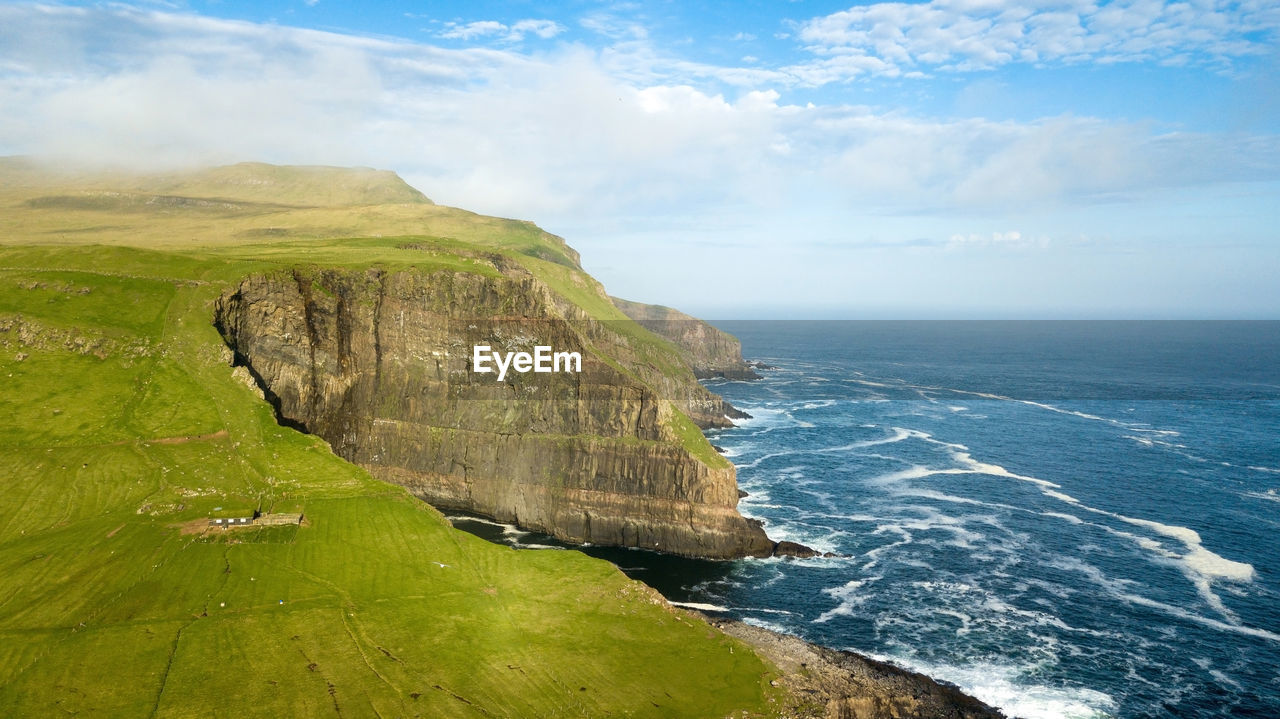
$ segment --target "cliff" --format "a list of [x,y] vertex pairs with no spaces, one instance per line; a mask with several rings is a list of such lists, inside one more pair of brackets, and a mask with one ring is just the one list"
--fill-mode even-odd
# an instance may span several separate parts
[[[46,176],[20,161],[0,161],[0,370],[6,378],[6,409],[0,416],[9,491],[0,494],[0,631],[21,639],[0,656],[0,715],[193,716],[562,716],[779,716],[791,684],[762,654],[666,604],[654,591],[579,552],[515,552],[459,532],[423,502],[339,458],[316,436],[280,429],[281,409],[352,452],[392,452],[356,434],[376,425],[402,427],[408,441],[449,435],[453,462],[480,467],[470,448],[498,455],[517,434],[562,440],[580,462],[638,464],[665,453],[655,479],[683,491],[725,476],[705,441],[677,409],[713,420],[717,400],[681,369],[676,351],[623,317],[560,239],[526,222],[483,216],[406,197],[395,175],[360,171],[345,179],[322,170],[251,165],[181,177]],[[474,335],[493,339],[530,317],[545,319],[556,341],[578,338],[594,355],[576,388],[617,394],[635,414],[544,402],[545,421],[512,405],[511,397],[544,384],[465,385],[452,349]],[[254,511],[304,513],[301,524],[211,531],[209,518]],[[483,411],[486,423],[476,433],[389,420],[431,413],[456,426]],[[270,379],[277,412],[244,387]],[[603,426],[599,435],[552,436],[555,428]],[[228,372],[229,336],[246,355]],[[494,472],[534,474],[515,458]],[[480,468],[448,477],[479,478]]]
[[[733,466],[715,454],[685,412],[711,423],[724,404],[700,386],[686,368],[655,365],[654,339],[614,322],[597,320],[516,262],[496,253],[474,255],[472,269],[299,269],[249,276],[219,298],[214,322],[239,363],[247,367],[282,420],[328,440],[336,453],[384,479],[402,484],[436,507],[476,512],[570,541],[646,548],[685,555],[721,558],[770,555],[776,548],[758,525],[737,513],[738,494]],[[503,380],[471,371],[472,347],[484,344],[510,352],[545,345],[583,355],[581,374],[510,374]]]
[[633,302],[615,297],[610,297],[615,306],[630,318],[648,330],[671,341],[679,350],[699,380],[718,377],[743,380],[760,379],[759,375],[744,361],[739,341],[731,335],[701,320],[668,307]]

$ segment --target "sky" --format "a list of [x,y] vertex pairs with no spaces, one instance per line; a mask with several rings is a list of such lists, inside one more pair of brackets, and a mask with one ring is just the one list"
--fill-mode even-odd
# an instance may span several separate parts
[[535,222],[581,251],[584,265],[614,295],[673,306],[709,318],[1280,318],[1280,3],[1275,0],[936,0],[909,2],[743,0],[735,2],[384,2],[196,0],[189,2],[0,4],[0,155],[27,154],[80,163],[166,168],[245,161],[378,167],[395,171],[438,203]]

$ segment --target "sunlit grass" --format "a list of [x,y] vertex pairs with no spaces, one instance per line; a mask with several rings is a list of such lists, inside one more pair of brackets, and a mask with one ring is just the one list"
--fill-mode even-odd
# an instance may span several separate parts
[[[611,319],[557,240],[526,224],[480,217],[416,201],[377,209],[321,207],[213,217],[180,211],[150,215],[131,209],[24,207],[11,189],[1,219],[0,288],[0,483],[0,715],[39,716],[82,713],[115,716],[311,716],[340,712],[345,716],[722,716],[769,707],[771,670],[740,644],[651,600],[651,594],[609,565],[570,551],[514,552],[453,530],[436,510],[334,456],[322,440],[279,426],[262,398],[234,377],[211,319],[213,299],[247,274],[296,265],[495,272],[486,251],[517,259],[568,299]],[[257,510],[304,512],[303,526],[194,533],[205,517]],[[707,443],[687,419],[676,428],[692,452]],[[635,340],[657,357],[669,350],[638,331]],[[307,197],[301,180],[275,202]],[[322,225],[348,237],[307,235]],[[288,226],[273,239],[264,230]]]

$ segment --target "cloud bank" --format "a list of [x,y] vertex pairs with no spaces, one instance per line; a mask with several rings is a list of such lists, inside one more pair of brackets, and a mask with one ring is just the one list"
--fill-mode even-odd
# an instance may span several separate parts
[[[778,300],[756,294],[789,276],[786,302],[835,314],[854,306],[925,317],[944,307],[948,316],[1035,305],[1060,313],[1132,306],[1148,314],[1179,306],[1192,315],[1276,307],[1274,223],[1266,219],[1280,179],[1280,136],[1263,132],[1190,132],[1173,127],[1072,114],[1021,121],[944,116],[854,104],[835,92],[798,102],[802,86],[848,80],[851,72],[887,74],[1029,61],[985,54],[1001,34],[973,29],[956,18],[1004,17],[1005,5],[995,0],[937,1],[908,10],[887,2],[833,15],[800,27],[817,58],[813,63],[736,68],[689,61],[663,53],[639,26],[593,15],[579,23],[604,44],[590,46],[562,40],[572,31],[538,21],[437,25],[433,31],[484,41],[462,48],[115,6],[0,6],[0,154],[37,154],[79,162],[158,167],[243,161],[372,166],[395,170],[434,200],[488,214],[530,219],[569,237],[614,293],[718,316],[735,307],[777,313]],[[1196,39],[1200,62],[1218,52],[1251,52],[1260,35],[1233,40],[1232,30]],[[1053,9],[1033,4],[1014,45],[1068,62],[1077,55],[1051,53],[1025,30]],[[1095,63],[1138,49],[1133,34],[1117,29],[1091,53]],[[898,50],[874,42],[874,13],[900,12]],[[1078,21],[1101,34],[1103,11],[1081,3]],[[941,34],[936,57],[915,43],[931,22]],[[1189,46],[1186,39],[1153,51],[1166,60]],[[516,43],[552,36],[535,53]],[[1232,12],[1267,12],[1242,0]],[[950,20],[920,20],[936,10]]]
[[[658,208],[683,216],[730,206],[783,204],[816,194],[841,206],[924,212],[1108,198],[1160,187],[1274,178],[1280,146],[1274,137],[1154,133],[1146,126],[1067,116],[1022,123],[917,117],[856,106],[787,104],[774,89],[749,90],[730,98],[676,76],[637,78],[616,73],[618,51],[567,46],[552,54],[534,56],[498,49],[445,49],[422,44],[115,7],[84,8],[9,6],[0,9],[0,151],[42,154],[108,163],[165,165],[262,159],[278,162],[376,165],[402,171],[440,201],[513,216],[642,214]],[[455,27],[456,32],[511,33],[522,27],[473,24]],[[555,27],[527,25],[518,32],[555,32]]]

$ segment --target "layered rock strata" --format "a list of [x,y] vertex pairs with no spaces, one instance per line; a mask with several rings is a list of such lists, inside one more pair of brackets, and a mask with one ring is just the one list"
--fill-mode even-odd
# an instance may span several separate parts
[[[513,261],[494,254],[475,273],[451,270],[289,270],[249,277],[216,301],[215,323],[239,364],[247,368],[282,421],[328,440],[335,452],[381,478],[400,483],[436,507],[472,511],[571,541],[648,548],[682,555],[718,558],[771,555],[775,547],[758,524],[737,513],[738,491],[733,467],[713,452],[687,416],[705,426],[724,421],[724,403],[701,387],[687,370],[654,367],[652,346],[586,314]],[[582,354],[581,373],[508,374],[504,381],[471,371],[475,344],[514,352],[542,345]]]
[[698,379],[722,378],[741,380],[760,379],[760,375],[743,359],[740,342],[736,338],[704,321],[668,307],[638,303],[611,296],[614,305],[630,318],[650,331],[671,341],[680,351]]

